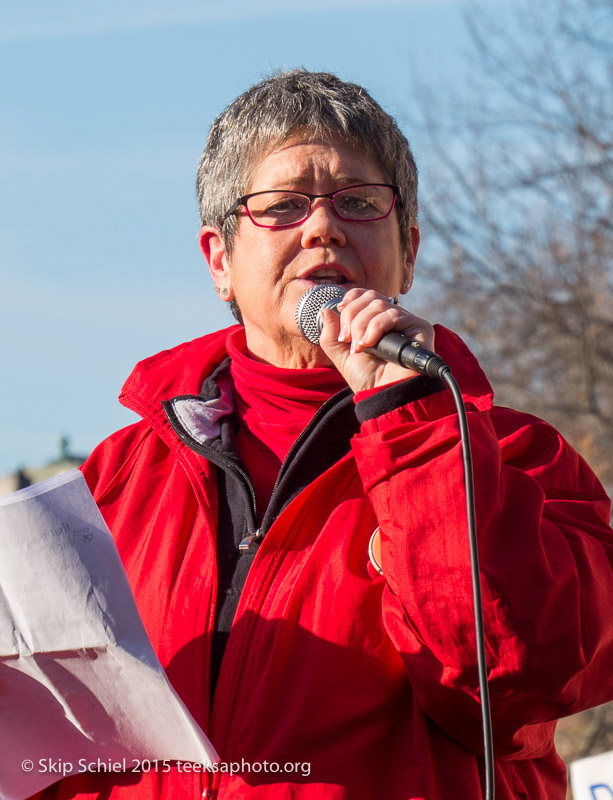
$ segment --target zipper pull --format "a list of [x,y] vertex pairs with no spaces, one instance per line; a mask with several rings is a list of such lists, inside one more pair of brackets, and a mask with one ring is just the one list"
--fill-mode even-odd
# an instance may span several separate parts
[[203,800],[215,800],[218,796],[219,788],[221,780],[221,775],[217,770],[221,762],[217,762],[213,766],[215,769],[212,775],[207,767],[206,776],[206,786],[202,794]]
[[258,543],[262,541],[263,537],[259,528],[255,533],[251,534],[243,539],[239,545],[239,551],[243,552],[248,551],[253,543]]

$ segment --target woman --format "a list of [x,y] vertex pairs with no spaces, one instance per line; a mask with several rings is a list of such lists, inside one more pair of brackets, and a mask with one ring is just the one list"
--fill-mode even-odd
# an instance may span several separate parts
[[[219,297],[231,306],[240,324],[155,356],[136,367],[120,398],[143,419],[101,444],[84,467],[86,478],[118,544],[146,629],[173,684],[225,762],[211,775],[173,770],[133,775],[82,775],[45,791],[44,797],[162,798],[169,797],[475,800],[481,794],[482,746],[462,468],[457,420],[449,394],[438,382],[375,359],[363,351],[389,330],[400,330],[438,352],[450,363],[468,404],[475,471],[498,798],[565,797],[565,771],[552,746],[555,718],[610,699],[612,550],[608,500],[590,470],[550,426],[530,416],[493,406],[491,389],[473,356],[456,336],[388,301],[410,289],[419,241],[415,166],[407,143],[391,118],[361,88],[330,75],[296,71],[273,76],[239,97],[214,123],[199,169],[200,241]],[[320,283],[337,283],[347,290],[338,315],[324,312],[320,347],[302,338],[293,317],[303,292]],[[382,575],[369,555],[369,543],[380,529]]]

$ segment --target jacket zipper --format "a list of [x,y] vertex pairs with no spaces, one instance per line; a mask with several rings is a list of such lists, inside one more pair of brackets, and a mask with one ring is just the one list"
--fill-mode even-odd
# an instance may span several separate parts
[[271,499],[275,494],[286,467],[292,459],[304,440],[309,434],[311,430],[327,412],[329,408],[337,402],[340,394],[346,390],[341,390],[341,392],[337,393],[323,403],[306,426],[298,436],[290,448],[282,464],[273,488]]
[[[255,532],[244,538],[239,544],[239,550],[243,552],[248,551],[253,544],[261,542],[265,534],[265,530],[257,526],[258,515],[255,490],[248,474],[242,467],[229,457],[200,443],[185,430],[178,419],[170,402],[162,400],[162,405],[169,421],[174,431],[183,443],[196,453],[212,461],[227,467],[241,477],[250,493]],[[271,501],[289,464],[312,429],[318,422],[337,401],[339,392],[326,401],[320,407],[307,425],[298,436],[290,448],[281,466],[274,485],[271,496]]]
[[[259,583],[255,596],[249,605],[241,608],[240,600],[236,611],[238,616],[239,609],[253,611],[254,615],[249,619],[249,628],[243,632],[241,639],[241,649],[236,658],[233,672],[234,676],[239,676],[238,682],[243,672],[243,665],[246,659],[256,618],[260,612],[265,596],[265,588],[271,576],[279,568],[279,563],[286,554],[281,550],[277,550],[273,555],[263,580]],[[338,393],[326,401],[316,412],[311,420],[295,440],[281,466],[271,496],[271,502],[287,467],[311,429],[338,399]],[[231,728],[231,721],[235,713],[237,700],[236,677],[233,681],[234,687],[229,705],[225,727],[222,738],[224,750],[226,746]],[[244,599],[244,590],[249,580],[248,574],[241,599]]]
[[[174,431],[183,443],[196,453],[215,463],[221,462],[221,464],[238,474],[243,480],[249,491],[251,500],[251,508],[256,528],[258,517],[255,490],[248,474],[244,469],[232,459],[222,453],[203,445],[185,431],[178,419],[171,404],[167,401],[162,401],[162,405],[169,421]],[[261,536],[259,529],[255,533],[250,535],[247,539],[252,539],[257,536]]]

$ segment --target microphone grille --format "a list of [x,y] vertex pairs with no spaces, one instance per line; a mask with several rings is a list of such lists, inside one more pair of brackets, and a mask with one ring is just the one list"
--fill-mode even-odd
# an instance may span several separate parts
[[306,291],[302,296],[296,308],[295,317],[297,326],[301,334],[311,342],[315,344],[319,344],[320,334],[318,319],[318,314],[325,306],[332,307],[339,303],[346,292],[340,286],[332,284],[319,284]]

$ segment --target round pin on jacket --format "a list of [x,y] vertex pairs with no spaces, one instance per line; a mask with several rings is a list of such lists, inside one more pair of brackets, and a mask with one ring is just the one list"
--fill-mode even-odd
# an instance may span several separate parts
[[368,547],[368,554],[371,562],[376,571],[383,576],[383,570],[381,564],[381,549],[380,530],[378,526],[374,531],[370,539]]

